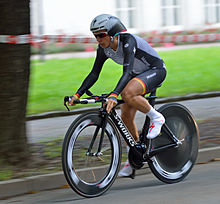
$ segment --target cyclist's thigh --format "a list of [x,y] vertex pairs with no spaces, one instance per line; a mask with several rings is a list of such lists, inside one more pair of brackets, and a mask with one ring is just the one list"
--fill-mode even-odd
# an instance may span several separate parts
[[152,69],[145,71],[147,72],[141,73],[142,74],[136,76],[133,80],[135,80],[139,81],[139,83],[143,84],[144,87],[145,85],[145,93],[149,93],[150,92],[155,88],[161,84],[164,80],[166,76],[166,69],[162,68],[153,67]]

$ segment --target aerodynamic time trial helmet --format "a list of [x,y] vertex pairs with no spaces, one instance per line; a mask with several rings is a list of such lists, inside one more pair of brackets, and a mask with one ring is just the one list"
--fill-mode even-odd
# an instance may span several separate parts
[[98,31],[101,30],[107,30],[108,35],[113,36],[115,36],[121,32],[126,31],[126,28],[118,18],[109,14],[102,14],[97,16],[92,20],[92,21],[90,25],[90,29],[93,33]]

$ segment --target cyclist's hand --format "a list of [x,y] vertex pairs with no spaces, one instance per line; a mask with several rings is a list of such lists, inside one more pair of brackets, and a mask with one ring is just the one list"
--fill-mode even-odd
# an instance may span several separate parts
[[117,100],[109,98],[108,101],[106,109],[109,114],[113,107],[115,107],[117,104]]
[[78,99],[74,96],[72,96],[71,101],[69,101],[68,105],[71,106],[77,105],[72,102]]

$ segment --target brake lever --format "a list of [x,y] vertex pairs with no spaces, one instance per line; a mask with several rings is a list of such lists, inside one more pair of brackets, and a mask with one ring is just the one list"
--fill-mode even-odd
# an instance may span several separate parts
[[67,109],[69,112],[70,110],[67,105],[66,103],[69,102],[70,97],[69,96],[65,96],[64,99],[64,105]]

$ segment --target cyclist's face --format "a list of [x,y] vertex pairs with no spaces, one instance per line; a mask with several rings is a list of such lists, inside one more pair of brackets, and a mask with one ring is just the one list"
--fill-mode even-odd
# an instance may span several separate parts
[[109,47],[110,43],[110,36],[108,35],[106,30],[101,30],[96,32],[95,31],[94,35],[96,38],[96,39],[101,47],[104,48],[105,48]]

